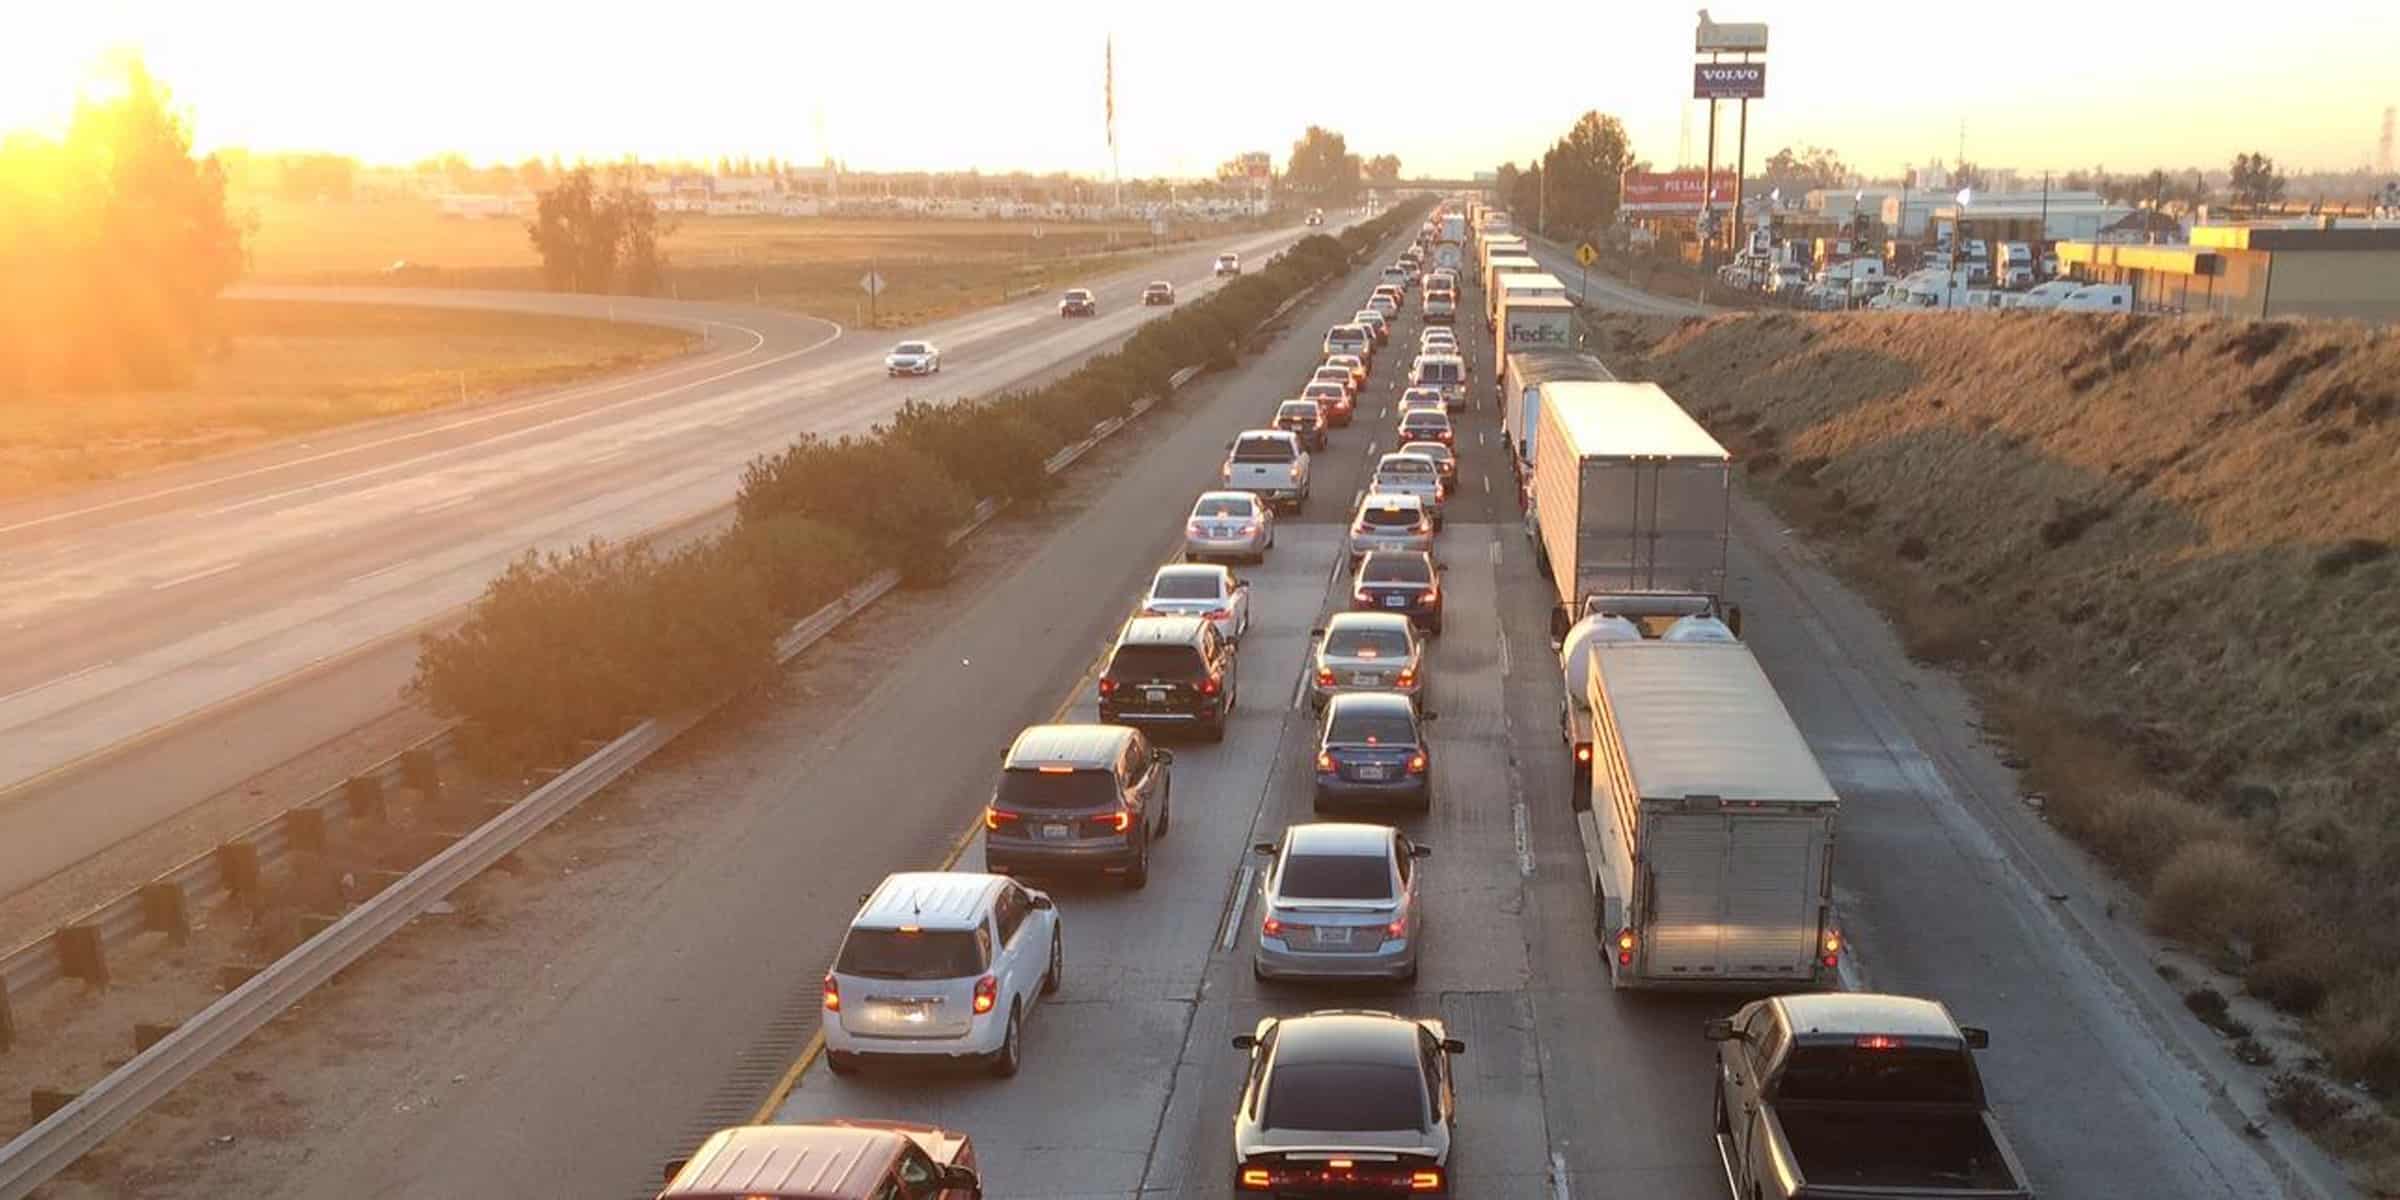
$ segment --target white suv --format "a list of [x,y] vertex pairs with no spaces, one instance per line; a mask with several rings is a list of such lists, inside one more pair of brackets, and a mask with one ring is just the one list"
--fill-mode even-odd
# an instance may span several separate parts
[[1056,992],[1062,978],[1062,942],[1059,918],[1050,896],[1002,876],[967,872],[914,872],[889,875],[863,902],[824,981],[822,1027],[827,1064],[837,1074],[850,1074],[866,1057],[938,1057],[982,1060],[996,1076],[1014,1076],[1021,1065],[1023,1020],[1040,997]]

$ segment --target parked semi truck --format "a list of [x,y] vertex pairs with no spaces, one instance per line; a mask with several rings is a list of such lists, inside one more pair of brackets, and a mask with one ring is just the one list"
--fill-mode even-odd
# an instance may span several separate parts
[[1767,677],[1745,645],[1722,632],[1706,639],[1594,638],[1586,648],[1586,705],[1593,718],[1589,789],[1574,813],[1594,905],[1595,931],[1616,988],[1824,988],[1836,984],[1841,941],[1833,910],[1829,877],[1840,801]]
[[1779,996],[1760,1000],[1706,1025],[1706,1036],[1718,1046],[1714,1075],[1715,1139],[1731,1197],[1742,1200],[2028,1200],[2033,1194],[2023,1169],[1988,1105],[1972,1053],[1989,1045],[1987,1031],[1958,1025],[1940,1002],[1889,994]]

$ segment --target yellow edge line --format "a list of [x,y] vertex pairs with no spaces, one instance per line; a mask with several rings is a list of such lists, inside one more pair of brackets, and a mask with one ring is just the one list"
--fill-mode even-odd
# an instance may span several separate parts
[[[823,1053],[824,1039],[821,1030],[815,1033],[752,1117],[752,1124],[769,1124],[809,1069]],[[1106,656],[1104,651],[1090,665],[1055,708],[1047,723],[1060,723],[1085,691],[1101,668]],[[953,868],[971,845],[982,824],[979,812],[968,824],[944,856],[937,869],[947,871]]]

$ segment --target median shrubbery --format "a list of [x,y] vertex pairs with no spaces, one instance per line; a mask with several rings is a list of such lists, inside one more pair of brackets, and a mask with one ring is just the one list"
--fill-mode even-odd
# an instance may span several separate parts
[[466,721],[472,746],[492,761],[511,765],[572,760],[592,741],[613,738],[645,716],[689,706],[772,678],[776,636],[888,566],[911,582],[938,582],[952,562],[948,535],[966,521],[978,500],[1037,501],[1053,487],[1047,461],[1144,396],[1164,397],[1175,371],[1231,364],[1243,337],[1287,299],[1338,274],[1421,210],[1413,205],[1334,237],[1309,236],[1251,274],[1136,331],[1122,347],[1049,384],[986,401],[912,402],[866,436],[803,437],[779,453],[756,458],[743,474],[733,529],[668,554],[596,542],[550,555],[526,554],[490,584],[458,629],[424,638],[412,688],[437,714]]

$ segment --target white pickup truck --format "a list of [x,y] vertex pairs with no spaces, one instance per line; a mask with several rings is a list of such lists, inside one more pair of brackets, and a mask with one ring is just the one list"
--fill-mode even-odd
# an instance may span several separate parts
[[1228,457],[1220,472],[1226,489],[1254,493],[1274,506],[1296,513],[1305,506],[1310,490],[1310,455],[1294,432],[1278,429],[1245,430],[1228,443]]

